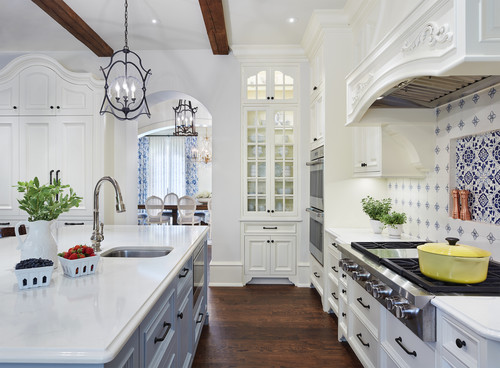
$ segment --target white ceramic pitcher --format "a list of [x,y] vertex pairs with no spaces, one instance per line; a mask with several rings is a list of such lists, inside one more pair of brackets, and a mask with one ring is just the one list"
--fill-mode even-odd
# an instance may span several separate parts
[[[57,254],[57,244],[52,234],[50,227],[53,221],[47,221],[41,220],[32,222],[22,221],[16,224],[15,229],[15,233],[19,243],[17,249],[20,249],[21,253],[21,260],[33,258],[51,259],[54,263],[54,268],[57,268],[58,263]],[[27,229],[27,237],[23,240],[19,233],[19,227],[24,224]]]

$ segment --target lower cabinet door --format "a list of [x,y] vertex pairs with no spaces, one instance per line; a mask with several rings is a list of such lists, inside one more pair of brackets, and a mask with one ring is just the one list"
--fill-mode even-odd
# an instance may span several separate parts
[[269,236],[245,236],[245,274],[254,275],[269,275],[270,273],[268,243],[269,245],[270,240]]
[[368,329],[357,317],[354,312],[349,315],[348,332],[348,341],[350,345],[365,368],[366,367],[370,367],[374,368],[379,366],[378,365],[379,343],[376,337],[374,337]]
[[139,354],[139,330],[136,330],[122,349],[114,359],[110,362],[105,364],[104,368],[131,368],[140,367],[139,363],[140,359]]
[[193,356],[193,351],[194,343],[193,345],[192,310],[192,289],[191,287],[183,298],[178,308],[177,315],[176,331],[177,339],[177,357],[178,367],[189,367]]
[[270,245],[271,257],[271,263],[272,267],[271,274],[274,275],[293,275],[296,273],[295,264],[296,266],[295,255],[295,242],[294,237],[286,236],[272,236]]

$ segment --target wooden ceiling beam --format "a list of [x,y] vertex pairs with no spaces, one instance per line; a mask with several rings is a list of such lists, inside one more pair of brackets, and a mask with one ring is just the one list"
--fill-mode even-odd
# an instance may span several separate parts
[[222,0],[199,0],[200,5],[205,24],[212,51],[214,55],[229,55],[229,48],[226,30]]
[[98,56],[101,57],[109,57],[113,55],[113,49],[84,21],[62,0],[31,0],[69,32]]

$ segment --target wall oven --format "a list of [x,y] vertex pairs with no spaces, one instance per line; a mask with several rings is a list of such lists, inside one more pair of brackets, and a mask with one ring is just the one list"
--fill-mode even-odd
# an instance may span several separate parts
[[310,167],[310,206],[322,211],[324,210],[323,187],[324,156],[324,145],[311,151],[310,157],[310,161],[305,164]]
[[309,214],[310,219],[309,224],[309,244],[310,252],[319,263],[323,266],[323,228],[324,224],[323,219],[324,202],[323,193],[323,182],[324,160],[324,145],[311,151],[310,159],[312,160],[306,163],[310,168],[310,207],[306,209]]

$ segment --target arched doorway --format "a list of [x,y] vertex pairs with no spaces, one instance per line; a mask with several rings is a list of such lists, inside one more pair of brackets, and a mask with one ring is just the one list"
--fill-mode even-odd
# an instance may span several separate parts
[[[138,205],[145,204],[146,198],[153,195],[162,198],[167,194],[173,192],[179,196],[188,195],[200,198],[206,198],[211,196],[212,188],[212,116],[206,107],[194,97],[177,91],[161,91],[148,96],[148,101],[151,113],[151,119],[141,118],[138,122]],[[185,137],[173,136],[175,125],[173,107],[177,106],[180,100],[190,100],[193,106],[198,108],[196,115],[195,126],[198,136],[192,137]],[[144,212],[139,212],[139,224],[144,218]]]

